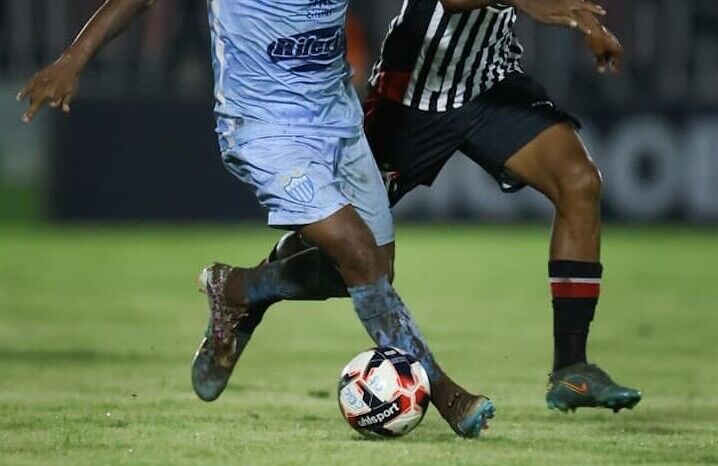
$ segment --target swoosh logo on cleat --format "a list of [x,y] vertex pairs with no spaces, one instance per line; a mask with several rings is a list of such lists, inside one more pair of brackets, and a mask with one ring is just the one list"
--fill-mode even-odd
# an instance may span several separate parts
[[580,395],[586,395],[588,392],[588,386],[586,382],[584,382],[579,385],[573,384],[569,382],[565,381],[559,381],[560,385]]

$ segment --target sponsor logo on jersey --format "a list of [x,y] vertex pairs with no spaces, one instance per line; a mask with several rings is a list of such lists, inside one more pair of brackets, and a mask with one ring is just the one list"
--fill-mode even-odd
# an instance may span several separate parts
[[328,17],[335,14],[339,6],[335,0],[311,0],[306,16],[309,20],[316,20]]
[[267,52],[271,60],[275,63],[293,60],[308,62],[294,67],[291,71],[312,71],[330,66],[330,61],[344,54],[345,46],[345,38],[343,26],[334,26],[334,27],[319,29],[276,40],[269,44]]
[[376,424],[381,424],[395,417],[399,414],[400,408],[398,402],[395,401],[388,407],[378,412],[374,412],[367,415],[363,416],[358,419],[357,424],[360,427],[367,427]]

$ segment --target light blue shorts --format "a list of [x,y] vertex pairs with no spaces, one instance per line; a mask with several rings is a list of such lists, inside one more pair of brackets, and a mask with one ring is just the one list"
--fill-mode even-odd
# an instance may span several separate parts
[[235,119],[218,117],[218,129],[222,159],[227,169],[252,189],[262,206],[268,210],[268,224],[275,227],[293,229],[326,219],[347,205],[352,205],[374,234],[378,247],[394,242],[394,227],[384,184],[368,143],[363,133],[358,137],[349,139],[319,136],[293,136],[285,135],[256,138],[245,140],[237,133]]

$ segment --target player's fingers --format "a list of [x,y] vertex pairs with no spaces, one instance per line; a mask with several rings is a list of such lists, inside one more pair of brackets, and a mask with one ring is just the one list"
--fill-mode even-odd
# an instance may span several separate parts
[[578,17],[579,18],[575,18],[576,22],[576,26],[575,27],[588,36],[592,35],[593,33],[592,23],[587,21],[582,18]]
[[67,94],[62,101],[62,111],[65,113],[70,113],[71,109],[72,99],[73,101],[74,95],[72,94]]
[[48,106],[52,108],[56,108],[60,105],[62,98],[61,94],[58,90],[55,85],[47,85],[44,90],[45,100],[47,102]]
[[63,92],[59,90],[54,90],[56,91],[51,92],[51,96],[49,98],[50,102],[50,106],[53,108],[57,108],[61,106],[66,95],[66,92]]
[[571,28],[578,28],[579,23],[575,17],[567,15],[561,15],[559,16],[558,15],[550,17],[550,24],[560,25]]
[[608,66],[608,60],[606,55],[605,54],[601,54],[596,56],[596,63],[597,71],[601,74],[602,74],[606,73]]
[[23,114],[22,120],[25,124],[31,122],[34,117],[39,110],[46,99],[46,97],[38,98],[33,98],[31,95],[30,102],[30,106],[27,111]]
[[604,7],[601,6],[590,1],[585,1],[579,0],[578,4],[576,9],[593,13],[598,15],[603,16],[607,14],[607,12]]
[[22,119],[23,123],[30,123],[42,104],[41,105],[39,100],[34,100],[30,99],[30,108],[28,108],[26,112],[22,115]]
[[29,92],[30,85],[28,84],[21,89],[17,95],[16,98],[17,101],[21,101],[25,99]]
[[579,16],[572,14],[568,15],[555,17],[556,19],[555,23],[561,25],[574,29],[578,29],[586,35],[590,36],[593,32],[590,21],[588,22]]

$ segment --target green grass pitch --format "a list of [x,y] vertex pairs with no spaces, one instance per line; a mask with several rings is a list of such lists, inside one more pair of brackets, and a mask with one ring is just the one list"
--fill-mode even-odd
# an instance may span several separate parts
[[539,465],[718,464],[718,309],[714,293],[718,287],[718,235],[708,230],[611,228],[605,233],[603,295],[593,330],[589,357],[608,369],[619,381],[642,388],[645,400],[635,410],[615,415],[608,411],[583,410],[567,415],[545,409],[543,398],[551,351],[551,319],[546,272],[547,231],[536,227],[402,227],[398,233],[397,288],[413,311],[444,368],[467,387],[492,395],[498,407],[497,417],[480,441],[458,440],[433,409],[416,431],[400,441],[363,441],[343,422],[336,405],[335,385],[341,368],[353,356],[370,345],[347,300],[321,303],[283,303],[270,312],[239,365],[228,390],[219,401],[208,405],[194,398],[189,381],[190,360],[206,324],[205,299],[194,290],[194,274],[213,259],[253,265],[270,247],[279,234],[266,228],[231,227],[90,228],[5,226],[0,229],[0,465],[303,465]]

